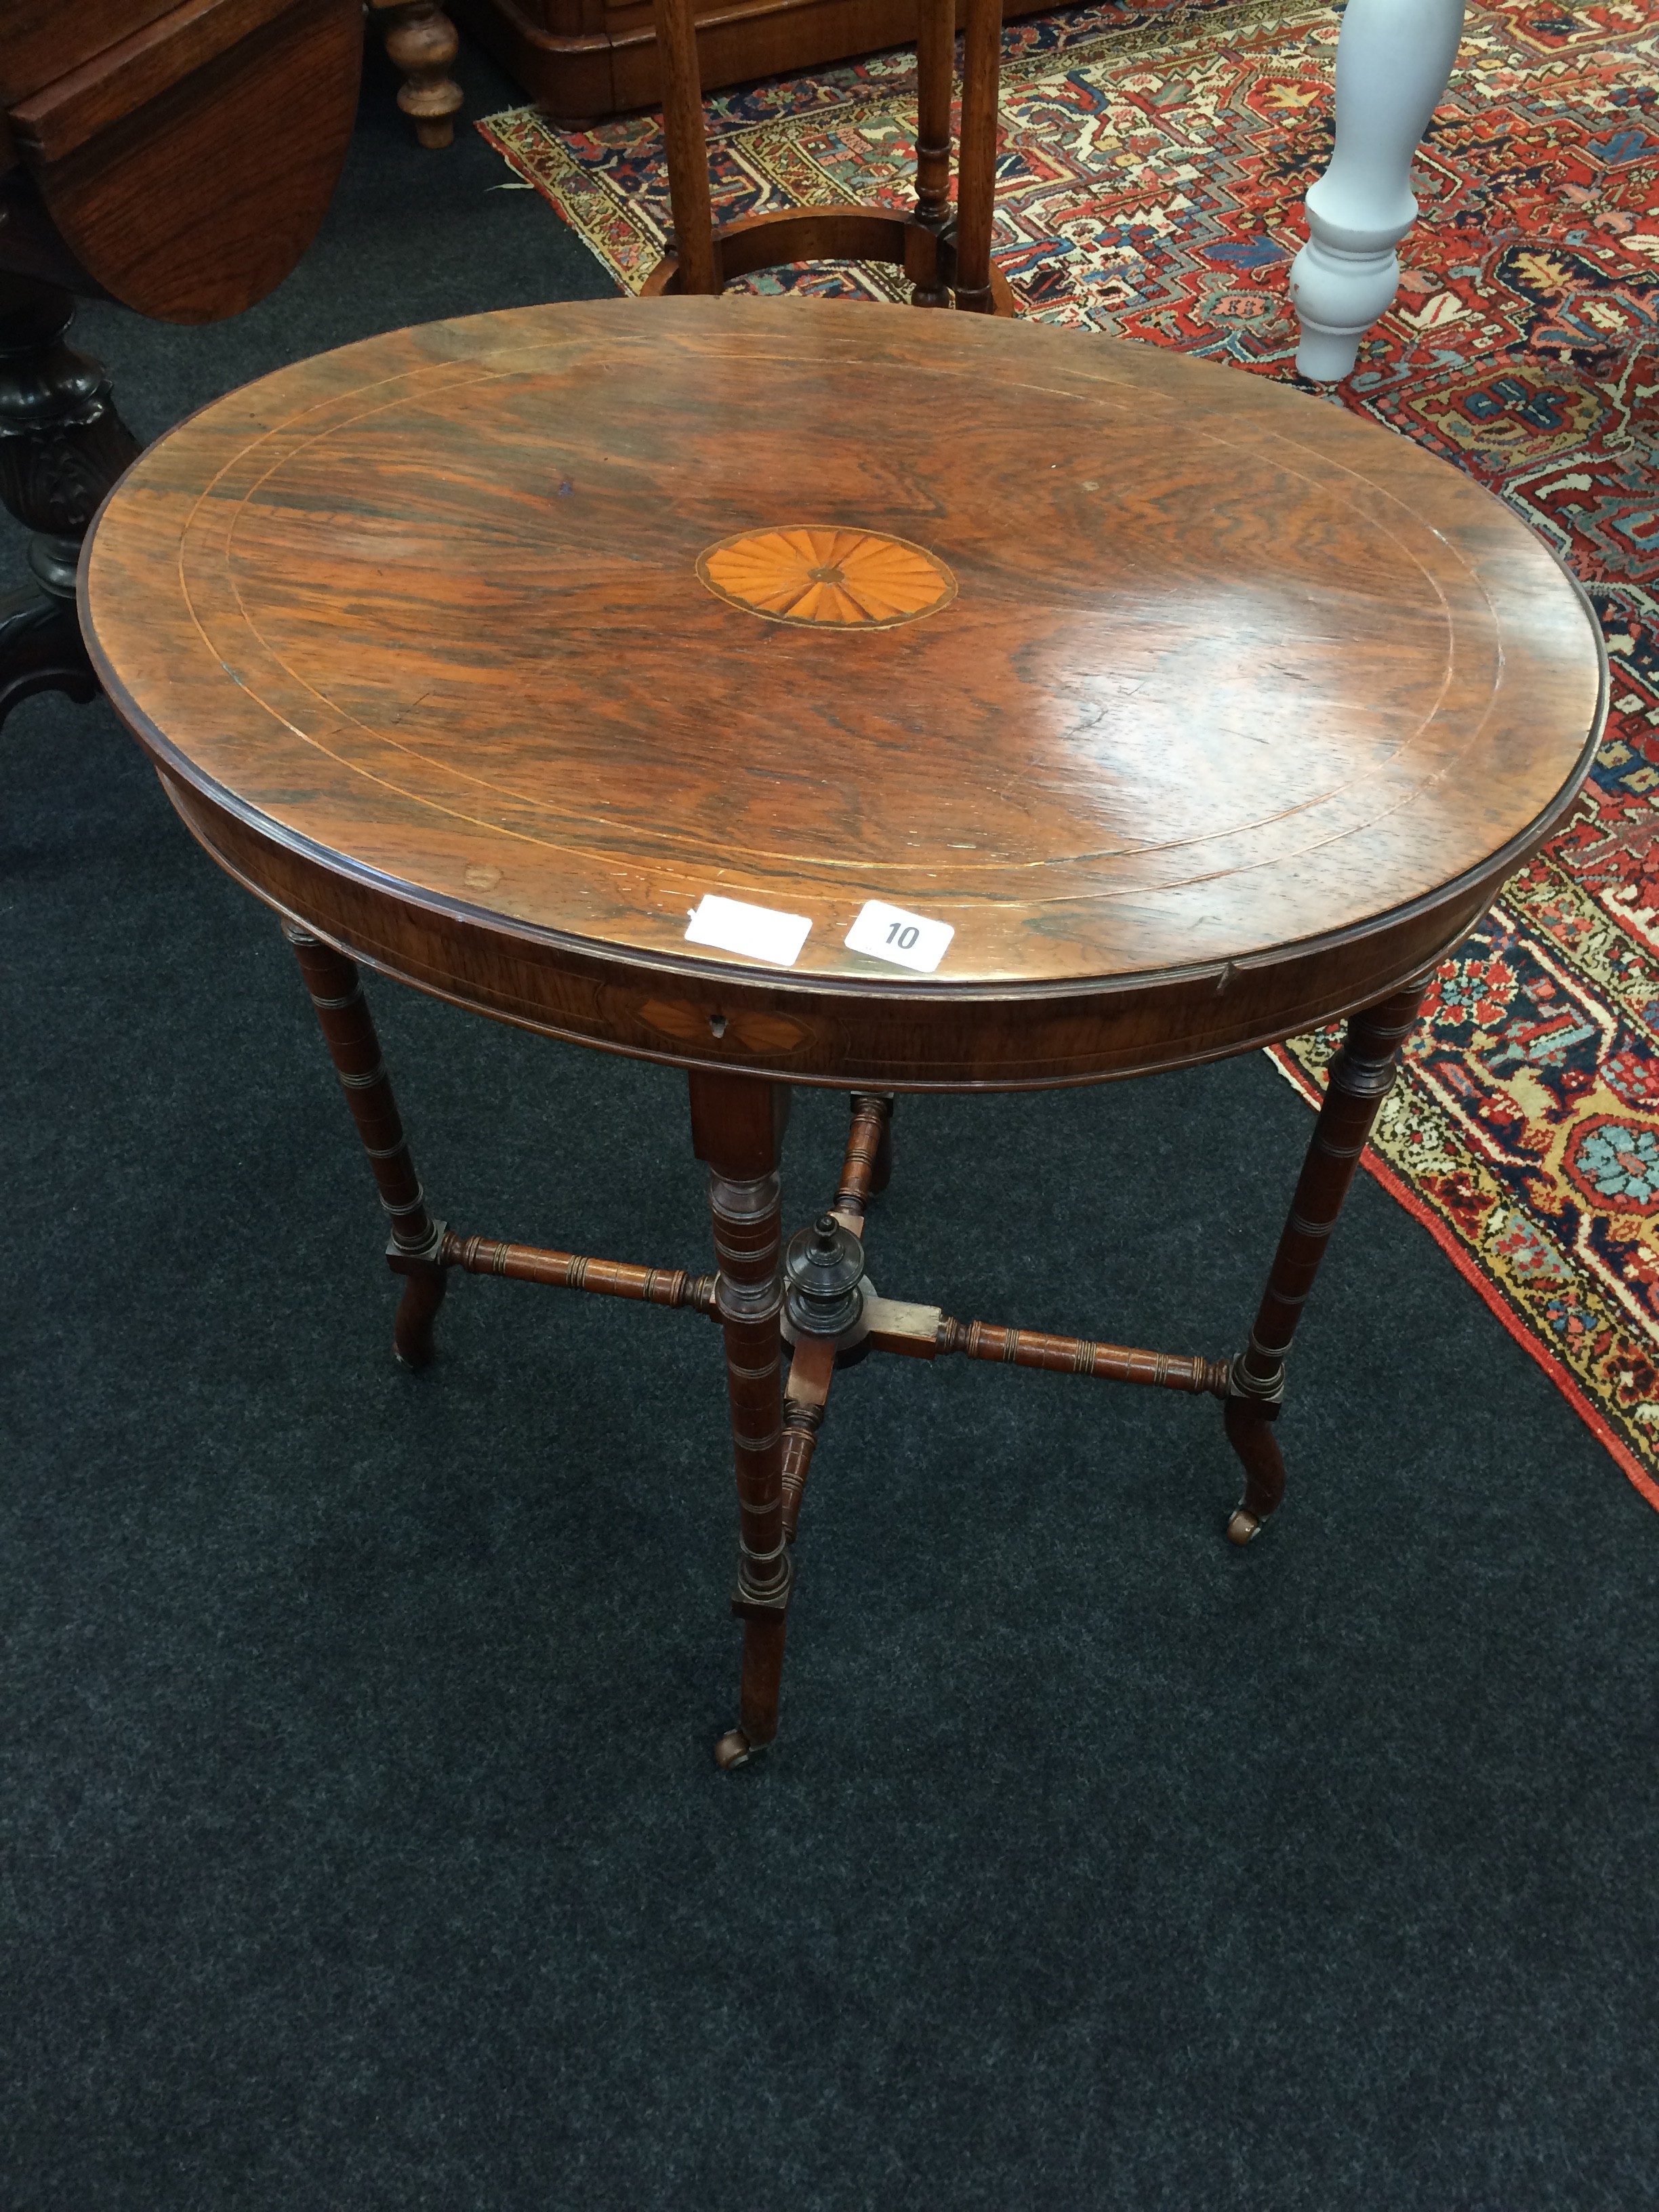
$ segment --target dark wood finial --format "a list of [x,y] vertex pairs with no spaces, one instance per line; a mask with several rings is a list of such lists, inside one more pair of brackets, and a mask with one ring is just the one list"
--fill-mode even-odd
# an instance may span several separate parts
[[448,147],[453,139],[453,117],[463,103],[465,94],[448,73],[458,55],[459,41],[453,25],[433,0],[370,0],[371,8],[382,24],[386,51],[394,67],[404,73],[405,80],[398,94],[398,107],[413,121],[421,146],[434,150]]

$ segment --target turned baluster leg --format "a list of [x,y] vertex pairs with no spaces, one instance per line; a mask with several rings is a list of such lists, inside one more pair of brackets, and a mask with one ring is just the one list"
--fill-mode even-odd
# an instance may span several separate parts
[[[955,65],[955,15],[953,0],[920,0],[916,46],[918,94],[916,217],[937,238],[951,218],[950,188],[952,146],[951,112]],[[918,307],[948,307],[951,294],[940,274],[935,245],[930,269],[919,272],[912,291],[912,303]],[[927,240],[916,241],[924,254]]]
[[990,270],[999,127],[1001,0],[969,0],[965,27],[960,155],[957,188],[956,300],[957,309],[988,313],[994,313]]
[[296,923],[284,921],[283,934],[294,950],[392,1225],[386,1260],[392,1271],[405,1279],[394,1325],[394,1346],[398,1358],[411,1367],[423,1366],[433,1356],[433,1323],[444,1295],[447,1276],[441,1261],[445,1224],[431,1217],[414,1166],[355,962]]
[[1393,301],[1401,274],[1395,248],[1415,220],[1419,209],[1410,187],[1411,162],[1455,64],[1463,19],[1463,0],[1351,0],[1341,26],[1335,70],[1335,149],[1327,173],[1310,188],[1306,204],[1310,237],[1291,266],[1289,289],[1303,329],[1296,364],[1302,374],[1315,380],[1338,380],[1352,372],[1360,339]]
[[722,1768],[738,1765],[776,1735],[781,1668],[793,1573],[783,1526],[781,1353],[781,1188],[776,1167],[789,1096],[784,1087],[753,1076],[691,1071],[690,1086],[695,1151],[708,1169],[708,1197],[719,1268],[717,1308],[724,1334],[739,1516],[739,1560],[732,1610],[744,1623],[739,1725],[720,1740],[715,1756]]
[[37,586],[0,599],[0,723],[13,706],[38,691],[56,688],[82,704],[96,697],[99,688],[81,637],[75,605],[76,577],[82,538],[105,495],[142,449],[114,410],[109,379],[100,363],[64,343],[76,309],[69,292],[33,278],[0,274],[0,501],[33,532],[28,562]]
[[431,150],[444,149],[453,142],[453,117],[463,103],[465,94],[447,73],[458,56],[459,40],[453,23],[432,0],[370,0],[370,6],[382,27],[386,50],[392,63],[406,77],[398,94],[398,107],[413,121],[420,145]]
[[1326,1091],[1247,1349],[1231,1363],[1224,1413],[1226,1433],[1245,1470],[1245,1495],[1228,1523],[1227,1535],[1236,1545],[1249,1542],[1281,1501],[1285,1476],[1283,1458],[1273,1426],[1283,1402],[1285,1361],[1296,1328],[1377,1113],[1397,1076],[1401,1043],[1415,1022],[1427,979],[1423,977],[1350,1018],[1343,1046],[1331,1063]]
[[849,1099],[851,1120],[840,1181],[832,1211],[860,1224],[866,1212],[868,1199],[886,1189],[891,1175],[893,1097],[884,1094],[853,1093]]
[[679,265],[679,289],[687,294],[715,295],[723,289],[713,223],[709,169],[697,47],[690,0],[653,0],[674,240],[672,246]]

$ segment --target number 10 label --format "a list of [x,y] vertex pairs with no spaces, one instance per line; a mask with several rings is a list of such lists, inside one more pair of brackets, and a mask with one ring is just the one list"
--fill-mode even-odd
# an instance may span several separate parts
[[844,941],[848,949],[927,975],[936,971],[955,933],[952,925],[872,900],[865,905]]

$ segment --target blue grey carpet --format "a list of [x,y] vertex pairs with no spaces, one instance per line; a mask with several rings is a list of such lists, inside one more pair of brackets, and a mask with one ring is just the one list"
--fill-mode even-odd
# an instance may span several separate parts
[[[1659,2200],[1659,1742],[1653,1673],[1659,1522],[1419,1228],[1362,1177],[1296,1352],[1284,1513],[1246,1555],[1220,1539],[1237,1485],[1214,1406],[981,1367],[868,1362],[839,1384],[806,1503],[780,1747],[726,1778],[709,1747],[734,1717],[738,1631],[726,1613],[734,1534],[718,1335],[704,1321],[464,1278],[452,1289],[433,1370],[394,1366],[379,1210],[289,958],[269,917],[196,850],[108,711],[36,699],[3,735],[5,1267],[0,2201],[12,2212],[524,2212],[999,2211],[1637,2212]],[[1245,1325],[1310,1121],[1262,1060],[1040,1100],[901,1102],[896,1177],[871,1234],[879,1285],[967,1314],[1223,1353]],[[668,1264],[708,1262],[679,1079],[524,1036],[385,987],[374,998],[428,1188],[459,1225]],[[404,320],[608,289],[600,270],[468,131],[448,155],[414,149],[377,66],[342,193],[313,251],[276,296],[233,325],[174,333],[106,310],[83,318],[141,435],[279,362]],[[844,1107],[803,1097],[786,1160],[793,1219],[834,1188]],[[513,95],[470,58],[471,113]]]

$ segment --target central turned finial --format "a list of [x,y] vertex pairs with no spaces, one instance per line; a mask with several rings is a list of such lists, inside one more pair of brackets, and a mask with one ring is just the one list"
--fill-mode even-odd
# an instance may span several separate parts
[[825,1213],[790,1241],[785,1260],[785,1307],[788,1325],[799,1334],[842,1339],[860,1322],[863,1310],[863,1294],[860,1286],[866,1262],[862,1242],[831,1213]]

